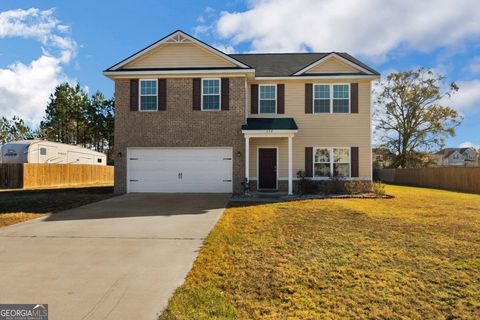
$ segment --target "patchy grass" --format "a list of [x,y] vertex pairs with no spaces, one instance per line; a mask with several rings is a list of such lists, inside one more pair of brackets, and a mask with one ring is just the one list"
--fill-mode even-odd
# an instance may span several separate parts
[[53,213],[69,209],[105,199],[113,196],[113,187],[89,187],[87,188],[51,189],[25,190],[2,190],[0,193],[0,227],[2,227],[40,217],[46,214]]
[[209,236],[183,286],[178,289],[160,319],[420,319],[478,319],[480,312],[480,195],[409,187],[387,186],[386,193],[395,195],[395,199],[357,199],[313,200],[229,208]]

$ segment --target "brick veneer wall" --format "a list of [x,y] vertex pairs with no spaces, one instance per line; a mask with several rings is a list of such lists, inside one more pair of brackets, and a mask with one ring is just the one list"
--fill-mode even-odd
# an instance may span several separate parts
[[[229,99],[230,105],[228,111],[209,112],[197,111],[192,110],[192,78],[172,78],[167,80],[167,104],[166,111],[150,112],[130,112],[130,81],[126,79],[115,80],[115,93],[116,105],[115,128],[115,193],[126,193],[126,159],[128,147],[233,147],[233,191],[240,194],[243,190],[241,184],[244,174],[244,159],[245,141],[240,127],[245,121],[245,78],[230,78],[230,95]],[[238,151],[241,155],[237,156]]]

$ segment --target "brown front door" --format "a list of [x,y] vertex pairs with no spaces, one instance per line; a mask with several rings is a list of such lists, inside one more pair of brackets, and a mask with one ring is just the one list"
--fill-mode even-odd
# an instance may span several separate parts
[[258,150],[259,154],[259,161],[258,165],[259,171],[259,189],[277,189],[277,149],[273,148],[261,148]]

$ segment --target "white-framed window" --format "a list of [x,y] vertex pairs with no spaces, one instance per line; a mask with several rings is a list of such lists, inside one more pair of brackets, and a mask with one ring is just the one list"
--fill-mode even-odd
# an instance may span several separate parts
[[333,156],[332,158],[333,162],[333,168],[332,174],[333,172],[333,176],[348,177],[350,176],[350,148],[332,148],[332,152]]
[[275,114],[277,105],[277,90],[276,85],[261,84],[263,85],[259,85],[259,114]]
[[201,105],[203,111],[217,111],[221,109],[221,83],[220,79],[216,78],[206,78],[202,80],[202,92]]
[[330,113],[331,105],[330,85],[318,84],[319,85],[314,85],[314,113]]
[[350,111],[350,85],[348,84],[333,84],[332,87],[333,94],[332,105],[332,112],[335,113],[349,113]]
[[350,148],[342,147],[319,147],[314,149],[313,156],[313,164],[314,168],[313,169],[314,177],[318,177],[322,178],[335,176],[344,177],[351,177],[351,165],[350,152]]
[[313,84],[313,113],[350,113],[350,84]]
[[314,176],[317,177],[329,177],[331,172],[330,149],[328,148],[316,148],[314,154]]
[[139,84],[140,88],[139,103],[140,108],[138,109],[141,111],[157,111],[158,107],[157,90],[157,79],[146,79],[144,80],[140,80]]

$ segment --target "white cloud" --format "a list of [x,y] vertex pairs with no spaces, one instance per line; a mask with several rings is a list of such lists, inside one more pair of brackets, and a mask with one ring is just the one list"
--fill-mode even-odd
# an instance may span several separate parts
[[37,123],[42,119],[49,96],[53,91],[56,85],[61,82],[68,80],[62,74],[58,59],[54,57],[42,55],[41,57],[33,61],[28,65],[18,62],[5,69],[0,69],[0,96],[1,116],[5,116],[9,117],[17,115],[31,123]]
[[459,91],[453,95],[450,99],[450,103],[452,107],[462,112],[469,111],[480,111],[480,79],[474,79],[476,80],[462,81],[458,81]]
[[31,8],[26,10],[18,9],[0,12],[0,37],[13,37],[34,38],[41,41],[43,43],[47,43],[51,30],[55,28],[58,24],[58,22],[53,16],[53,9],[41,11],[41,10],[35,8]]
[[275,51],[279,52],[308,50],[317,51],[345,51],[371,58],[383,59],[394,49],[429,51],[439,47],[462,44],[467,38],[480,36],[480,10],[475,10],[478,6],[478,0],[457,0],[453,6],[451,0],[407,0],[395,1],[373,0],[344,0],[340,1],[330,0],[251,0],[249,10],[241,12],[223,12],[215,25],[218,33],[224,39],[229,39],[234,43],[251,42],[251,50],[260,52]]
[[473,57],[470,63],[464,70],[465,71],[476,74],[476,73],[480,73],[480,56],[476,56],[474,57]]
[[62,24],[55,18],[53,9],[43,10],[32,8],[26,10],[18,9],[0,12],[0,38],[19,38],[35,40],[41,44],[42,54],[36,59],[28,63],[16,61],[10,65],[0,69],[0,116],[12,117],[14,115],[18,115],[29,123],[37,125],[43,117],[44,111],[50,95],[57,84],[69,80],[63,71],[63,66],[71,62],[77,51],[77,44],[69,35],[69,26]]
[[473,148],[479,150],[480,150],[480,145],[475,145],[474,143],[467,141],[462,143],[457,147],[462,148]]
[[225,53],[230,54],[236,53],[236,51],[234,47],[230,45],[227,45],[219,43],[216,43],[212,44],[212,46],[221,51]]

